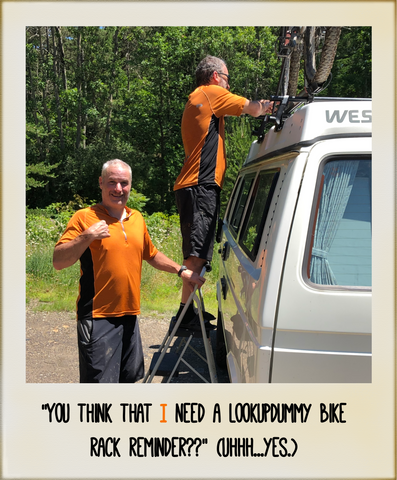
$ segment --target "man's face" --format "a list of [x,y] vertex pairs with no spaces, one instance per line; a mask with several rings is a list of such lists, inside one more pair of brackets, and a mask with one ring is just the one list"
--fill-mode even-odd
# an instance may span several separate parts
[[105,207],[114,208],[124,208],[128,200],[131,188],[131,177],[128,169],[121,164],[115,164],[110,166],[109,166],[104,177],[99,177],[99,184],[102,191],[102,203]]
[[221,71],[218,72],[219,79],[218,82],[219,82],[218,85],[228,90],[230,89],[228,78],[228,70],[226,66],[227,65],[224,65]]

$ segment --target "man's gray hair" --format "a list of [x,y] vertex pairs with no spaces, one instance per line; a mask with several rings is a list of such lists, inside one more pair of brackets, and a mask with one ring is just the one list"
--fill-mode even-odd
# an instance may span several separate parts
[[220,72],[226,65],[225,61],[219,58],[212,56],[207,56],[198,64],[196,71],[196,82],[197,86],[208,85],[212,76],[212,74],[216,71]]
[[119,159],[113,159],[104,163],[102,167],[102,170],[101,175],[103,179],[105,177],[107,173],[107,169],[111,166],[117,164],[121,165],[128,169],[130,176],[131,180],[132,178],[132,171],[130,165],[129,165],[125,162]]

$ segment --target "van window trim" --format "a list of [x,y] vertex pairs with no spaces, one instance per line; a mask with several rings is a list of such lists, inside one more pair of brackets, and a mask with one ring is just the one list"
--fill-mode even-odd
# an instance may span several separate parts
[[312,205],[317,197],[318,204],[319,205],[312,209],[310,216],[307,236],[305,244],[305,248],[302,265],[302,273],[303,281],[311,288],[318,291],[330,292],[335,291],[340,291],[353,293],[354,292],[368,293],[372,292],[372,286],[327,285],[323,285],[312,282],[308,274],[310,266],[309,260],[311,259],[311,251],[310,247],[312,243],[312,232],[314,232],[315,224],[320,203],[320,196],[322,191],[321,186],[323,183],[323,174],[326,163],[327,163],[333,160],[342,160],[346,159],[351,160],[370,160],[372,165],[372,154],[366,153],[361,154],[359,153],[348,153],[336,154],[335,153],[323,157],[319,164],[315,190]]

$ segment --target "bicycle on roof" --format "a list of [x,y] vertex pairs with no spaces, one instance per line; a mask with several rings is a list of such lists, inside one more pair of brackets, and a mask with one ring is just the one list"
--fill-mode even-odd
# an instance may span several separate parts
[[[302,105],[313,101],[314,97],[327,88],[332,78],[331,71],[335,57],[342,27],[286,26],[280,28],[280,32],[275,47],[277,56],[282,59],[281,70],[276,95],[271,97],[274,102],[274,109],[272,114],[263,118],[262,125],[253,133],[258,136],[259,142],[263,138],[265,127],[269,122],[274,123],[276,130],[281,130],[285,120],[298,108]],[[299,79],[302,64],[303,62],[304,89],[297,94]]]

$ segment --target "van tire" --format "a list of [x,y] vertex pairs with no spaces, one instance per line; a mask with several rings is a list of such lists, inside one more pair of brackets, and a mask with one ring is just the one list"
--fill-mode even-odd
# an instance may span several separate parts
[[218,311],[217,325],[216,334],[216,341],[215,358],[217,366],[225,370],[227,364],[226,359],[226,347],[221,316],[220,312]]

